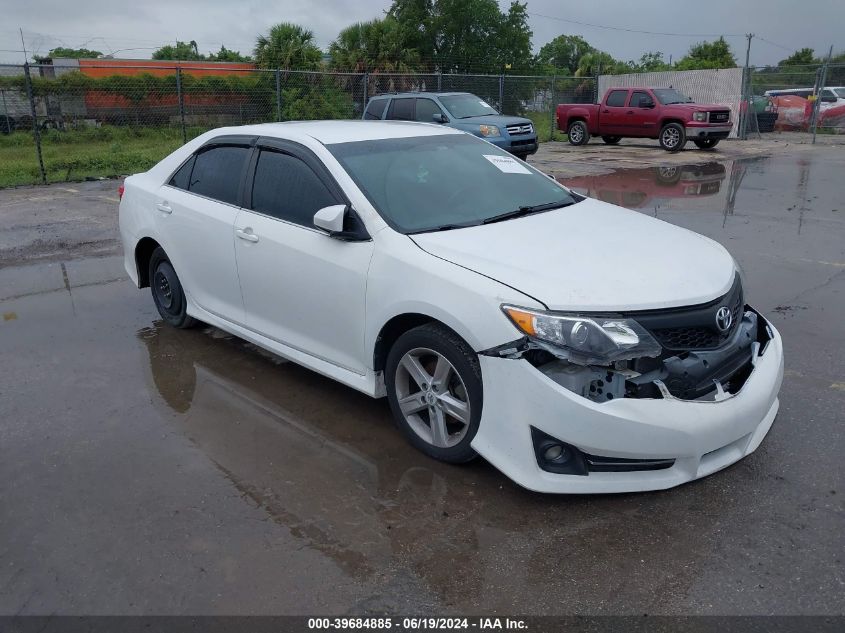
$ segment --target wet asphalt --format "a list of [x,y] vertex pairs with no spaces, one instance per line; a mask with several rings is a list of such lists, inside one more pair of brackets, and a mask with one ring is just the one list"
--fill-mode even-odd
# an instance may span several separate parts
[[[69,258],[56,249],[16,260],[8,248],[0,274],[0,614],[271,614],[341,613],[659,614],[842,614],[845,610],[845,466],[845,197],[845,148],[687,165],[679,163],[574,176],[563,162],[549,169],[577,190],[703,233],[725,244],[743,267],[748,301],[769,316],[784,337],[787,367],[777,421],[756,454],[705,479],[664,492],[605,496],[545,496],[524,491],[481,460],[462,468],[433,462],[408,446],[392,426],[387,406],[212,328],[178,331],[161,323],[149,295],[127,281],[107,220],[114,183],[73,185],[89,207],[98,203],[96,253],[68,245]],[[0,215],[20,196],[51,196],[51,188],[0,192]],[[631,265],[647,255],[631,241]]]

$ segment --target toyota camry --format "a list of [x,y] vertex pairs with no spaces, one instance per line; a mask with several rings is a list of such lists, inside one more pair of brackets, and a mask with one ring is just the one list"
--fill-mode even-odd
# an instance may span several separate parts
[[147,172],[128,177],[121,188],[120,223],[127,273],[139,288],[149,287],[161,318],[178,329],[205,322],[376,398],[386,397],[398,428],[415,447],[437,460],[463,464],[479,455],[522,486],[537,491],[567,493],[617,492],[662,489],[705,476],[742,459],[758,447],[775,419],[784,366],[781,338],[766,318],[745,302],[742,277],[732,256],[717,242],[660,220],[576,194],[529,165],[484,140],[447,127],[421,123],[367,121],[277,123],[216,129],[190,141]]

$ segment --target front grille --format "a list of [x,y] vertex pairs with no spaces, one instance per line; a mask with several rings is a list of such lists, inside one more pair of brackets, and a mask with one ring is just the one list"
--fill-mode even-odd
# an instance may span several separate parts
[[[672,309],[637,313],[630,315],[652,334],[665,350],[674,352],[692,350],[714,349],[723,344],[735,331],[742,319],[744,303],[740,280],[737,276],[731,290],[721,298],[703,305]],[[732,320],[731,325],[726,332],[721,332],[716,325],[716,312],[725,305],[730,309]]]
[[507,131],[509,135],[529,134],[533,133],[533,124],[525,124],[523,125],[515,125],[507,126]]
[[665,328],[653,330],[653,333],[657,338],[663,347],[674,350],[685,349],[699,349],[712,348],[718,346],[720,338],[717,332],[708,328],[700,327],[682,327],[680,328]]
[[712,123],[721,123],[729,121],[730,111],[710,111],[709,121]]

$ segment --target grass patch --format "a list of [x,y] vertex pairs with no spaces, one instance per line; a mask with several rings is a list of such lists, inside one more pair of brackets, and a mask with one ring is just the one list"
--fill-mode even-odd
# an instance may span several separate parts
[[[181,129],[172,127],[152,128],[135,128],[111,126],[65,131],[49,130],[42,133],[42,153],[48,182],[63,182],[83,180],[90,177],[109,177],[135,173],[147,170],[182,144]],[[31,132],[18,131],[7,135],[0,135],[0,188],[14,186],[36,184],[41,182],[34,141]],[[187,134],[191,138],[205,130],[191,128]]]
[[[49,183],[79,181],[88,178],[111,177],[146,171],[182,144],[181,130],[177,127],[129,127],[104,125],[100,127],[83,128],[65,131],[49,130],[42,132],[42,152],[47,179]],[[40,184],[40,174],[32,133],[28,131],[17,131],[10,134],[0,134],[0,188],[24,185]],[[540,142],[550,141],[552,120],[549,113],[532,112],[526,115],[533,123]],[[186,131],[190,140],[208,128],[192,127]],[[555,129],[553,140],[566,140],[566,135]]]
[[552,120],[551,115],[547,112],[528,112],[524,116],[532,121],[540,143],[551,140],[558,141],[563,141],[567,140],[566,134],[561,132],[556,129],[556,121],[552,137]]

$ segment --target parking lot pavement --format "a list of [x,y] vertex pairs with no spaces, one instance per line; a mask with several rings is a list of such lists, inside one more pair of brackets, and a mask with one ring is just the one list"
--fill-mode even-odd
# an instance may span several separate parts
[[[160,323],[147,291],[137,291],[125,278],[115,246],[103,246],[100,258],[70,247],[71,258],[37,244],[13,262],[13,230],[0,219],[4,258],[0,281],[0,614],[234,613],[408,613],[841,614],[845,609],[845,511],[843,507],[845,379],[845,204],[841,198],[845,151],[803,150],[777,156],[689,165],[676,164],[612,171],[600,178],[573,171],[568,182],[573,188],[711,236],[729,248],[743,268],[750,302],[768,315],[783,334],[787,367],[778,419],[756,454],[704,480],[659,493],[578,497],[543,496],[523,491],[482,461],[460,468],[431,461],[408,446],[392,426],[386,406],[209,327],[180,332]],[[114,190],[114,182],[79,189],[90,205]],[[47,218],[59,241],[76,227]],[[8,212],[8,193],[0,193],[0,217]],[[631,242],[631,267],[644,254]],[[32,189],[30,196],[52,196],[55,189]],[[94,217],[113,218],[113,205]]]

